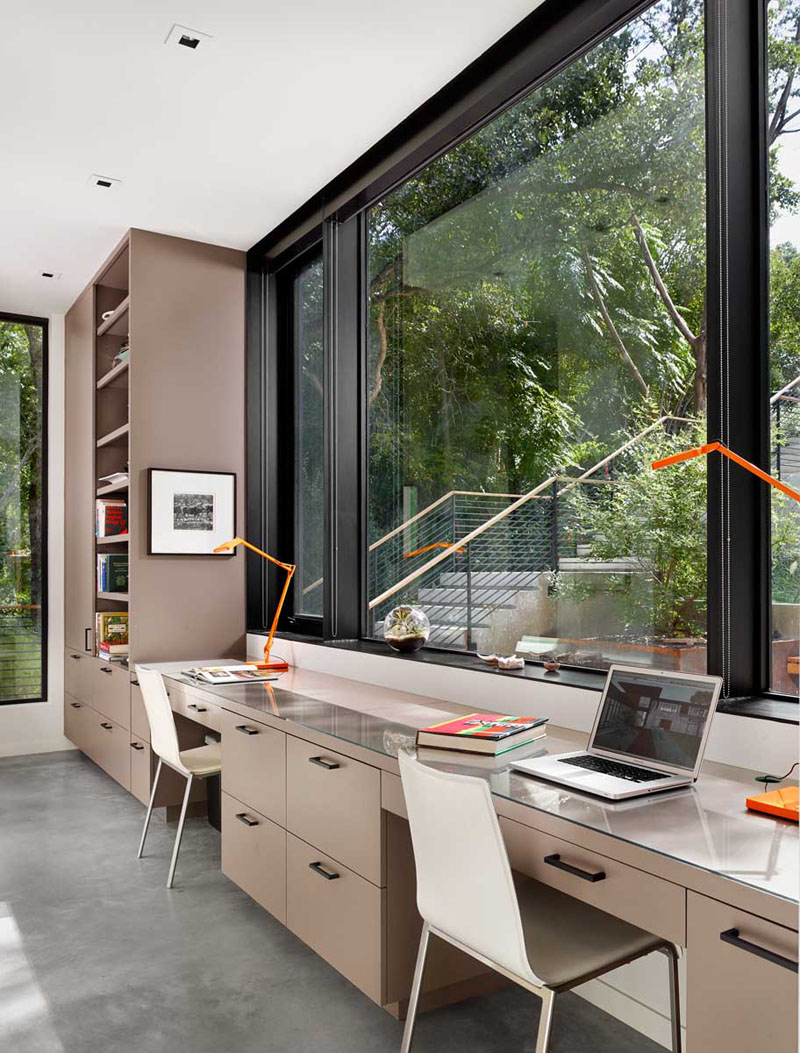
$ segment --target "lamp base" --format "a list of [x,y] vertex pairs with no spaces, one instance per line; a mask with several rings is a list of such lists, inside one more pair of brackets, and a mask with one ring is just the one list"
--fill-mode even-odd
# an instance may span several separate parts
[[286,661],[279,659],[266,659],[259,662],[250,662],[254,667],[260,670],[283,672],[289,670],[289,665]]

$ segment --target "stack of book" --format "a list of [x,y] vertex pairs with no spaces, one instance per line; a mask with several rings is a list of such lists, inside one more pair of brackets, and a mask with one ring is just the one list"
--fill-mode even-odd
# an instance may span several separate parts
[[120,554],[104,553],[97,556],[97,591],[102,592],[127,592],[129,579],[128,574],[129,559],[127,554]]
[[112,365],[115,367],[124,361],[128,360],[130,353],[129,339],[126,339],[113,359]]
[[127,503],[124,499],[116,498],[98,498],[96,502],[96,537],[107,537],[127,533],[128,527]]
[[526,745],[545,735],[547,718],[518,717],[495,714],[470,713],[465,716],[449,720],[443,723],[427,727],[417,732],[417,746],[430,747],[495,756]]
[[113,612],[97,612],[96,617],[96,633],[98,657],[107,661],[123,661],[127,659],[129,654],[129,640],[128,636],[129,616],[127,611],[115,611]]

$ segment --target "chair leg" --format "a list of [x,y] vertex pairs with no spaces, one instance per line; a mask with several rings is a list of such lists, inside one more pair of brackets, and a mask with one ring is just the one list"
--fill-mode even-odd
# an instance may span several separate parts
[[550,989],[544,988],[541,991],[542,1006],[535,1053],[548,1053],[552,1024],[556,993]]
[[681,1053],[682,1048],[678,962],[678,953],[675,947],[670,946],[664,950],[668,960],[671,1015],[672,1047],[673,1053]]
[[162,766],[162,760],[159,758],[145,819],[144,826],[137,854],[137,858],[142,858],[146,838],[148,830]]
[[419,999],[425,967],[430,934],[429,924],[425,922],[422,929],[413,981],[405,1024],[401,1048],[401,1053],[409,1053],[411,1046],[416,1020]]
[[193,779],[191,773],[187,778],[187,783],[182,805],[171,862],[166,887],[169,889],[173,887],[173,882],[183,831]]

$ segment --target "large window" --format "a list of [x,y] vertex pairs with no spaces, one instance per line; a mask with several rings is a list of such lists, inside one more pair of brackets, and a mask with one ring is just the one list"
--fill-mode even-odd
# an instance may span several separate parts
[[[800,44],[800,0],[773,0],[768,7],[768,128],[770,216],[770,410],[773,473],[790,486],[800,490],[800,146],[800,80],[797,75]],[[772,610],[771,681],[775,690],[796,694],[800,669],[800,506],[777,491],[772,491]]]
[[46,322],[0,314],[0,703],[42,699],[45,693],[44,644],[46,571],[45,562],[45,456],[44,433],[46,349]]
[[416,603],[429,614],[433,645],[454,649],[556,656],[565,664],[599,667],[617,660],[672,669],[706,670],[706,467],[702,459],[658,475],[649,466],[654,458],[706,440],[706,213],[704,4],[662,0],[375,205],[368,213],[368,632],[380,636],[384,615],[398,603]]

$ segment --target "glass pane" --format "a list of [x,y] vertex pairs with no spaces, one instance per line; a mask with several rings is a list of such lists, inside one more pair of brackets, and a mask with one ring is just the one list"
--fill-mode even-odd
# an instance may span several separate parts
[[0,319],[0,701],[41,698],[42,694],[43,488],[42,403],[43,377],[43,328],[38,325]]
[[430,616],[432,645],[499,653],[556,654],[563,663],[602,667],[614,660],[674,669],[706,670],[705,459],[654,474],[652,459],[706,440],[704,4],[661,1],[369,210],[369,611],[372,633],[380,635],[385,612],[400,602],[418,603]]
[[[800,130],[798,118],[800,87],[797,77],[800,0],[781,0],[768,5],[768,67],[769,71],[768,128],[770,209],[770,359],[772,472],[789,486],[800,490],[800,187],[800,142],[794,137]],[[776,690],[797,696],[800,656],[800,505],[771,488],[772,514],[772,595],[771,686]]]
[[303,269],[295,279],[293,331],[294,335],[296,450],[295,531],[295,549],[297,568],[294,590],[296,614],[321,616],[323,612],[323,281],[322,260],[318,259]]

